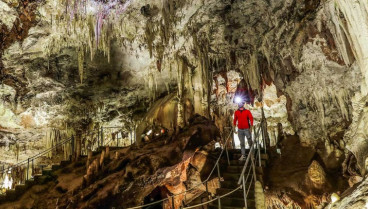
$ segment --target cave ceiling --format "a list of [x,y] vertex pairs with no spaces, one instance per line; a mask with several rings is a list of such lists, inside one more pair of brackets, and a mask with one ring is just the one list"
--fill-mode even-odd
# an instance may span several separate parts
[[[221,119],[233,106],[231,100],[237,83],[243,77],[249,86],[257,92],[257,98],[271,98],[265,108],[273,127],[282,122],[288,134],[298,133],[303,144],[315,146],[321,143],[333,150],[350,143],[343,140],[345,132],[352,124],[358,126],[360,121],[353,120],[355,112],[352,101],[353,96],[360,105],[364,92],[361,87],[364,83],[364,62],[359,54],[363,49],[356,48],[359,41],[354,32],[354,26],[349,25],[349,18],[357,18],[347,11],[345,1],[302,0],[251,0],[247,1],[225,0],[159,0],[94,1],[30,0],[1,0],[0,4],[1,28],[1,82],[0,93],[3,101],[1,105],[0,124],[3,140],[24,140],[31,135],[36,140],[43,135],[44,128],[58,128],[73,127],[85,129],[92,124],[121,125],[131,129],[156,101],[170,94],[178,94],[175,99],[192,98],[195,112]],[[361,98],[355,97],[362,90]],[[263,106],[256,103],[254,109]],[[223,126],[226,122],[217,124]]]
[[310,146],[322,157],[320,163],[330,166],[328,162],[349,163],[348,160],[356,161],[356,171],[345,167],[348,178],[366,174],[368,166],[368,109],[368,2],[362,0],[161,0],[0,0],[0,132],[1,158],[13,163],[11,144],[20,143],[26,147],[19,158],[24,159],[44,148],[44,139],[50,129],[78,131],[90,130],[100,126],[122,126],[129,133],[136,129],[138,137],[152,123],[159,124],[171,130],[188,124],[189,116],[197,113],[212,119],[223,135],[226,126],[231,125],[231,115],[236,106],[233,102],[234,94],[240,81],[244,79],[248,87],[255,92],[256,100],[253,106],[247,106],[253,113],[258,123],[262,113],[262,106],[268,122],[268,131],[272,146],[279,131],[289,135],[295,135],[303,146]]

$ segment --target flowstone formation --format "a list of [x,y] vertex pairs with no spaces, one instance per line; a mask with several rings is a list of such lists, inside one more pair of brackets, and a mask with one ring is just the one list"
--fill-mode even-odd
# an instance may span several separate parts
[[[312,171],[322,169],[328,175],[344,176],[343,181],[351,186],[362,180],[366,173],[368,152],[367,135],[367,99],[368,73],[367,66],[368,3],[364,0],[283,0],[252,0],[244,1],[224,0],[127,0],[115,1],[45,0],[39,1],[17,0],[0,0],[0,66],[1,74],[0,97],[0,143],[4,151],[0,153],[2,163],[14,163],[46,148],[44,140],[51,131],[58,130],[74,135],[83,135],[102,126],[124,126],[124,136],[134,136],[140,144],[146,130],[154,126],[166,128],[170,135],[178,132],[189,123],[189,118],[197,113],[213,120],[223,137],[227,135],[234,108],[234,95],[240,82],[245,82],[248,88],[253,90],[255,97],[254,106],[247,106],[254,114],[257,125],[263,113],[267,120],[269,142],[277,156],[286,152],[281,141],[291,135],[298,137],[298,145],[313,150],[314,156],[308,156],[298,179],[310,174],[310,183],[318,187]],[[304,197],[317,197],[318,201],[296,200],[291,204],[301,205],[312,202],[316,207],[325,197],[312,191],[302,192]],[[295,184],[279,183],[281,193],[287,188],[300,193]],[[344,185],[324,192],[343,192]],[[270,205],[286,205],[272,200]],[[270,174],[280,172],[271,169]]]

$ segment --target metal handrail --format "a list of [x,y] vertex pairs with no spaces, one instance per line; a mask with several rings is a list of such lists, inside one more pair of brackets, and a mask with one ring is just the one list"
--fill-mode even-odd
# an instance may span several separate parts
[[73,139],[71,138],[65,140],[61,142],[60,142],[52,147],[45,150],[31,157],[26,160],[24,160],[16,164],[10,166],[5,169],[2,169],[0,172],[0,174],[3,174],[7,172],[12,168],[18,167],[27,163],[31,160],[34,160],[38,158],[51,151],[52,151],[58,147],[65,144],[65,143],[70,141]]
[[[254,145],[252,146],[248,155],[238,182],[238,185],[239,186],[227,193],[205,202],[191,206],[187,207],[183,207],[183,209],[188,209],[203,206],[215,201],[218,200],[219,208],[221,208],[221,204],[220,199],[232,194],[242,188],[243,187],[245,208],[247,208],[247,203],[246,199],[249,193],[252,183],[256,181],[255,166],[254,161],[256,161],[257,161],[258,156],[260,158],[259,154],[260,150],[259,144],[257,140],[259,136],[259,132],[261,128],[264,121],[262,118],[261,123],[261,124],[258,129],[258,130],[255,134],[255,140],[254,138],[255,143],[257,143],[258,148],[257,152],[259,153],[254,153]],[[252,165],[247,174],[247,176],[245,179],[245,172],[247,167],[250,162]],[[245,185],[250,175],[251,175],[251,178],[249,186],[246,191]],[[250,174],[253,169],[253,175],[252,175]],[[255,160],[254,159],[253,153],[254,154],[255,154]],[[138,208],[140,207],[135,207]]]
[[[60,146],[65,144],[65,143],[69,142],[74,139],[71,137],[67,139],[66,139],[47,149],[31,157],[27,158],[27,160],[24,160],[16,164],[12,165],[5,169],[0,170],[0,174],[2,174],[5,172],[3,171],[7,171],[11,168],[26,164],[28,161],[29,160],[33,160],[38,158],[51,151],[52,151]],[[95,130],[93,131],[88,133],[87,135],[89,135],[99,132]],[[121,127],[103,127],[104,129],[107,128],[123,128]],[[109,143],[113,140],[111,140],[106,143],[107,144]]]
[[233,193],[242,188],[240,187],[242,186],[238,186],[238,187],[227,193],[220,196],[217,196],[217,197],[206,202],[205,202],[195,205],[187,207],[183,207],[183,209],[188,209],[197,207],[209,204],[210,203],[225,197],[232,194]]
[[[218,165],[219,162],[223,154],[225,149],[226,149],[227,152],[227,148],[226,148],[231,135],[234,132],[232,131],[231,130],[224,144],[224,147],[221,152],[218,158],[217,159],[215,164],[207,178],[203,181],[189,189],[184,191],[167,197],[161,200],[153,202],[148,204],[133,207],[127,208],[130,209],[136,209],[149,206],[158,204],[165,201],[173,198],[177,196],[188,192],[193,190],[199,186],[200,186],[208,182],[216,168],[216,167],[219,168]],[[227,156],[228,158],[228,155]],[[207,187],[206,188],[207,190]]]
[[[66,144],[70,142],[73,144],[74,142],[73,143],[74,138],[70,136],[70,138],[63,140],[59,142],[53,146],[44,150],[37,154],[28,158],[27,159],[12,165],[7,166],[7,167],[0,170],[0,175],[3,175],[9,172],[14,169],[18,168],[27,164],[26,171],[25,179],[20,179],[20,181],[27,180],[29,180],[29,175],[30,163],[32,167],[31,169],[33,169],[34,165],[34,160],[35,160],[51,152],[61,146]],[[85,137],[92,136],[98,133],[98,139],[100,136],[100,131],[99,133],[100,128],[97,130],[92,130],[91,132],[85,133]],[[123,127],[101,127],[103,131],[103,129],[121,128]],[[74,147],[72,144],[71,146],[71,156],[74,151]],[[105,144],[108,145],[112,140],[112,139]],[[101,137],[103,136],[101,133]]]

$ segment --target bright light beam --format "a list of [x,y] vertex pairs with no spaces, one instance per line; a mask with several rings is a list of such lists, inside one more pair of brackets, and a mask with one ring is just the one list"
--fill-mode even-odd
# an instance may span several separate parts
[[240,96],[236,96],[235,99],[235,103],[238,103],[239,104],[243,102],[242,98]]

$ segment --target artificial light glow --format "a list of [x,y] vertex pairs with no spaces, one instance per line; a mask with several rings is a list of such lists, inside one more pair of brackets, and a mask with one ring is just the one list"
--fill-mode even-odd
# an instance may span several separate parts
[[331,202],[334,203],[339,200],[340,200],[340,197],[335,193],[334,192],[331,196]]
[[235,103],[238,103],[239,104],[243,102],[242,98],[240,96],[236,96],[235,99]]
[[11,189],[13,182],[13,180],[12,179],[7,176],[9,175],[6,175],[2,186],[4,189]]
[[216,142],[215,145],[215,149],[220,148],[221,148],[221,146],[219,142]]
[[152,130],[149,130],[146,134],[146,135],[150,135],[152,132]]

